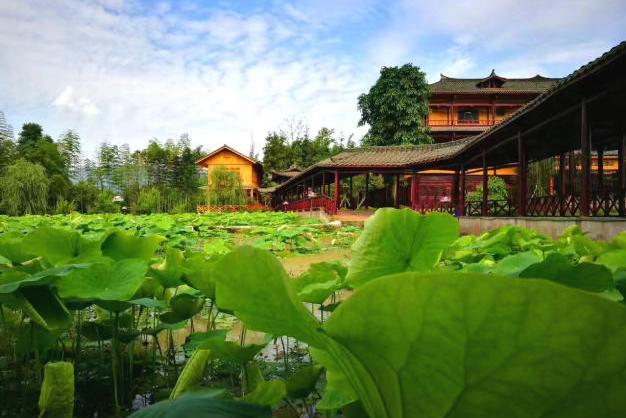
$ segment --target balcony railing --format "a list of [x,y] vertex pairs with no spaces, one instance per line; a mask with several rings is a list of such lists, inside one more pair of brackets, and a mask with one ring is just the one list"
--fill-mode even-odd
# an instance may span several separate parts
[[431,127],[444,126],[491,126],[498,122],[490,120],[479,120],[475,119],[461,120],[455,120],[451,121],[448,119],[435,119],[429,118],[427,121],[427,125]]

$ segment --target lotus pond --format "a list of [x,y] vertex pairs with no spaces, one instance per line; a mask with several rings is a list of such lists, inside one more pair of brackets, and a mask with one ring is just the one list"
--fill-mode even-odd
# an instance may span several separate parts
[[420,215],[409,210],[381,209],[368,221],[363,231],[353,227],[332,227],[285,213],[201,215],[102,216],[90,215],[0,218],[0,416],[41,417],[368,417],[372,418],[509,417],[624,417],[626,409],[626,232],[607,242],[593,240],[573,227],[556,240],[518,227],[501,227],[481,236],[460,236],[457,221],[447,214]]

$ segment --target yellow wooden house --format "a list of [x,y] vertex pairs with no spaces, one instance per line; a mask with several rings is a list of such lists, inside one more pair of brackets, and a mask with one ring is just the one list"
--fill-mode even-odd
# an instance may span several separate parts
[[242,187],[245,191],[247,197],[251,200],[258,202],[260,198],[259,189],[262,179],[263,171],[261,163],[235,150],[227,145],[223,146],[215,150],[196,162],[202,169],[206,171],[208,179],[208,189],[211,190],[211,171],[217,168],[222,168],[237,173],[241,180]]

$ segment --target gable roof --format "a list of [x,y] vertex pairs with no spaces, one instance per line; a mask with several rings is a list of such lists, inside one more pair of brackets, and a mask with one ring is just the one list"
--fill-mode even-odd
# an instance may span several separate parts
[[[542,93],[561,79],[557,78],[550,78],[539,75],[529,78],[505,78],[497,75],[494,69],[489,76],[482,78],[454,78],[440,74],[440,80],[429,85],[431,93],[474,93],[478,94],[487,93]],[[497,79],[502,83],[501,87],[482,87],[480,85],[491,79]]]
[[248,161],[256,165],[260,165],[261,163],[241,153],[236,150],[225,144],[224,145],[211,152],[207,155],[200,159],[196,161],[196,164],[200,165],[204,162],[220,152],[224,150],[227,150]]

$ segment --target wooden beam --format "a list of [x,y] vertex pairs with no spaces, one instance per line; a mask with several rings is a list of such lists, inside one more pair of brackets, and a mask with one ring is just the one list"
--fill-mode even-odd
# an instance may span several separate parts
[[458,169],[457,168],[454,172],[453,176],[452,193],[452,204],[456,214],[458,215],[459,213],[458,209],[459,207],[459,191],[460,173]]
[[411,176],[411,206],[413,210],[419,210],[418,205],[419,207],[419,174],[415,171]]
[[397,208],[399,207],[399,175],[396,174],[394,180],[394,207]]
[[365,176],[365,194],[364,205],[365,209],[368,209],[369,207],[369,202],[368,198],[369,190],[369,178],[370,176],[368,171]]
[[334,177],[334,182],[335,188],[334,193],[334,197],[333,214],[336,214],[339,206],[340,201],[339,200],[340,193],[339,172],[335,170]]
[[589,122],[588,118],[587,105],[584,99],[581,103],[581,111],[580,115],[581,121],[581,131],[580,136],[582,160],[581,202],[580,205],[580,211],[582,216],[590,216],[591,188],[591,151],[589,133]]
[[518,176],[518,200],[517,198],[518,212],[518,216],[526,216],[527,212],[526,210],[527,206],[527,164],[525,144],[523,142],[521,132],[518,132],[517,138],[518,146],[518,166],[517,170]]
[[621,128],[623,129],[619,136],[617,146],[617,162],[618,190],[617,194],[619,198],[618,206],[617,209],[620,216],[626,216],[626,170],[624,166],[624,152],[626,149],[626,129]]
[[465,216],[465,202],[466,182],[465,168],[462,164],[460,170],[459,187],[459,196],[458,203],[459,201],[458,212],[459,216]]
[[483,148],[482,157],[482,189],[483,187],[482,194],[482,203],[481,216],[488,216],[488,200],[489,196],[488,191],[488,171],[486,159],[486,152]]

